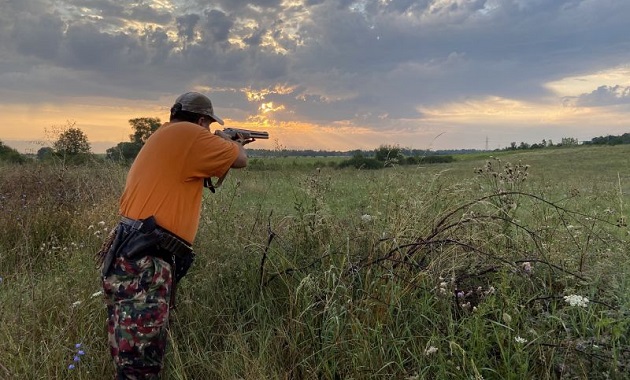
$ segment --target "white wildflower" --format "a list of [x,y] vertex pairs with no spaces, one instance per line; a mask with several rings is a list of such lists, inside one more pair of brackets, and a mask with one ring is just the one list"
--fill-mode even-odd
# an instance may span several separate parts
[[527,339],[523,338],[519,336],[516,336],[515,339],[516,342],[520,344],[522,344],[527,343]]
[[366,222],[365,223],[369,222],[373,220],[373,218],[372,216],[368,214],[365,214],[361,216],[361,218],[362,222]]
[[429,346],[431,347],[426,348],[424,352],[425,355],[428,356],[433,354],[437,352],[438,350],[438,348],[433,346]]
[[103,294],[103,291],[99,291],[94,293],[91,295],[91,298],[94,298],[99,296]]
[[75,308],[81,304],[83,302],[79,301],[74,301],[76,302],[72,303],[71,307],[74,308]]
[[106,224],[105,223],[104,221],[100,221],[99,223],[98,221],[98,225],[102,227]]
[[567,295],[569,296],[564,296],[564,300],[571,306],[574,306],[587,307],[589,302],[588,298],[578,295]]

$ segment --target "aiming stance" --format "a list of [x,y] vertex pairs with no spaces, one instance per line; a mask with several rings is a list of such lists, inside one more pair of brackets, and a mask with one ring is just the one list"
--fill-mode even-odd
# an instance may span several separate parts
[[198,229],[204,178],[225,176],[230,168],[244,168],[247,164],[247,155],[243,146],[254,139],[239,136],[234,140],[222,131],[210,132],[210,124],[216,121],[223,126],[223,121],[215,115],[210,99],[200,93],[188,92],[178,97],[171,109],[170,120],[155,131],[143,146],[130,169],[120,203],[121,220],[111,238],[101,251],[103,284],[108,314],[108,336],[111,354],[114,360],[117,379],[157,379],[162,368],[166,345],[169,311],[174,301],[176,283],[186,274],[195,256],[191,247]]

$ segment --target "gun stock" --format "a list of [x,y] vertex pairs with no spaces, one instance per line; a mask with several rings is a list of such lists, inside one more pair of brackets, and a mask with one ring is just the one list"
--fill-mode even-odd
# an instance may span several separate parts
[[260,131],[244,129],[234,128],[227,128],[222,130],[227,134],[234,140],[238,139],[239,135],[245,139],[269,139],[269,134],[265,131]]

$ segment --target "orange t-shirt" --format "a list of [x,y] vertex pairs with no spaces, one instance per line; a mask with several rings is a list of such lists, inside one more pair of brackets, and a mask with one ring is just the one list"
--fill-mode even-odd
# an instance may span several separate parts
[[208,130],[198,125],[188,122],[164,123],[151,135],[137,156],[128,174],[124,191],[120,200],[120,214],[133,219],[143,219],[153,215],[160,226],[172,232],[188,242],[193,243],[199,224],[204,177],[220,177],[226,173],[239,155],[238,145],[213,134]]

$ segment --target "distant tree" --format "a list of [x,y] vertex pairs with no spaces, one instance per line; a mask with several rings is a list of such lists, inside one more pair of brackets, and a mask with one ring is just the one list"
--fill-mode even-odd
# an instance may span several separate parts
[[91,149],[86,135],[80,128],[72,127],[65,130],[59,134],[57,141],[54,142],[53,146],[56,153],[70,156],[84,154],[89,154]]
[[565,137],[561,139],[561,146],[576,146],[580,143],[579,142],[577,138]]
[[128,161],[132,160],[137,156],[139,152],[141,147],[139,144],[132,142],[120,142],[117,146],[110,148],[106,150],[106,158],[117,161]]
[[360,169],[380,169],[384,167],[384,163],[374,158],[368,158],[363,155],[360,151],[355,151],[355,153],[351,159],[345,160],[341,162],[337,165],[338,168],[353,167]]
[[131,125],[134,132],[129,136],[131,142],[140,146],[141,147],[145,144],[150,135],[154,132],[160,127],[161,123],[160,118],[150,118],[144,117],[142,118],[136,118],[128,120],[130,125]]
[[385,166],[390,166],[399,162],[404,159],[401,148],[397,146],[387,145],[382,145],[377,149],[375,151],[375,159],[385,163]]
[[132,128],[133,133],[129,135],[130,142],[121,142],[114,147],[107,149],[106,156],[108,159],[121,161],[129,161],[134,159],[137,155],[150,136],[161,126],[160,118],[148,117],[129,119],[128,121]]
[[26,161],[26,157],[18,152],[17,150],[6,145],[0,140],[0,161],[5,161],[13,163],[23,163]]
[[49,158],[53,156],[54,152],[54,149],[50,147],[43,147],[38,150],[36,155],[38,160],[44,160]]

